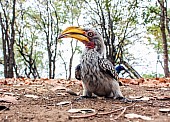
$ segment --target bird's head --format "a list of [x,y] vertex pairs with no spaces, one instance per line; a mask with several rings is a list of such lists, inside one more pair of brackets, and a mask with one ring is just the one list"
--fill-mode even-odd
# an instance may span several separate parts
[[61,36],[60,34],[59,39],[64,38],[74,38],[83,43],[84,45],[85,43],[86,48],[89,49],[94,49],[101,54],[104,52],[104,43],[102,38],[100,34],[96,31],[91,29],[84,28],[72,26],[67,28],[61,33]]

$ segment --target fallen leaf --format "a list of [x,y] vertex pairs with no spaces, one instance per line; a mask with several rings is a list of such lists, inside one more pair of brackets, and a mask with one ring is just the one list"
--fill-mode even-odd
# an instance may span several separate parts
[[129,98],[139,101],[146,101],[150,100],[151,97],[147,97],[139,96],[129,96]]
[[36,92],[41,93],[48,92],[48,90],[42,87],[39,88],[38,87]]
[[139,118],[145,120],[154,120],[150,117],[144,116],[132,113],[130,114],[125,114],[125,117],[128,118]]
[[66,105],[72,103],[69,101],[63,101],[65,102],[60,102],[55,105]]
[[41,84],[33,84],[35,85],[30,85],[30,87],[43,87],[43,85]]
[[159,100],[170,100],[170,96],[160,96],[156,98]]
[[66,96],[68,94],[66,93],[57,93],[57,95],[62,96]]
[[130,79],[132,80],[128,83],[135,85],[139,85],[139,82],[134,79]]
[[146,101],[150,100],[150,97],[143,97],[139,99],[138,100]]
[[67,89],[66,92],[71,95],[78,96],[78,93],[76,93],[73,91],[69,89]]
[[17,87],[19,87],[25,84],[22,82],[19,83],[12,86]]
[[7,85],[7,81],[3,79],[0,79],[0,84],[5,85]]
[[161,90],[165,90],[166,91],[170,90],[170,88],[166,88],[163,87],[159,89]]
[[55,86],[50,89],[51,91],[62,90],[66,90],[67,88],[63,86],[59,85],[57,85]]
[[93,109],[70,109],[66,112],[73,113],[92,113],[96,111]]
[[54,79],[50,79],[48,80],[44,80],[44,83],[51,84],[49,85],[54,85],[59,84],[58,81],[59,80]]
[[143,98],[143,96],[129,96],[130,99],[139,99]]
[[80,112],[80,109],[70,109],[66,112],[72,113],[76,113]]
[[2,97],[0,97],[0,101],[5,102],[10,102],[16,104],[19,102],[17,101],[16,97],[5,95]]
[[169,112],[170,112],[170,108],[162,108],[160,109],[159,110],[159,111],[164,113]]
[[14,96],[16,94],[9,92],[5,92],[2,94],[7,95]]
[[31,98],[32,98],[36,99],[40,97],[39,96],[30,94],[23,95],[26,97]]
[[44,81],[42,80],[46,81],[44,80],[50,80],[47,78],[40,78],[40,80]]
[[8,88],[2,88],[1,87],[0,92],[5,92],[11,90]]
[[0,110],[9,110],[9,108],[5,106],[1,105],[0,106]]

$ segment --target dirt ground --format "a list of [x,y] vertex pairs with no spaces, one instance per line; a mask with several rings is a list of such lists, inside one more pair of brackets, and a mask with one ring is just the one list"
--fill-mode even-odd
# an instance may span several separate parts
[[[88,99],[76,100],[82,92],[81,81],[71,80],[73,81],[57,80],[53,80],[43,79],[35,81],[27,79],[4,79],[0,81],[1,85],[0,86],[0,121],[3,122],[66,122],[107,122],[111,121],[120,122],[141,122],[145,121],[158,122],[170,122],[170,86],[163,83],[161,83],[165,85],[158,85],[160,84],[152,85],[144,85],[140,84],[141,80],[136,83],[130,78],[127,83],[120,87],[125,97],[132,99],[139,99],[139,102],[131,103],[124,103],[118,100],[108,99],[100,97]],[[70,109],[92,109],[96,111],[87,110],[80,112],[69,112]],[[139,116],[133,116],[137,114]],[[168,84],[170,83],[168,80]]]

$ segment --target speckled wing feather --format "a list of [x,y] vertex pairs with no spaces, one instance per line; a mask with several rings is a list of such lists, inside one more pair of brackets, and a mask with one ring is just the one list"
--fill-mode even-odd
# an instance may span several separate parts
[[81,64],[78,64],[75,69],[75,77],[77,80],[81,80]]
[[117,74],[113,65],[108,59],[99,58],[99,66],[101,70],[102,71],[106,73],[112,77],[116,80],[118,80],[119,79],[118,74]]

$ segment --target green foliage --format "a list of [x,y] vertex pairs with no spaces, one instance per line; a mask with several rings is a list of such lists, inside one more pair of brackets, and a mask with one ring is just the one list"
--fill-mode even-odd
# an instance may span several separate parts
[[147,29],[147,33],[153,35],[154,36],[154,40],[152,37],[152,40],[149,36],[148,38],[149,44],[153,45],[155,50],[160,50],[158,51],[162,52],[162,47],[161,49],[162,45],[162,37],[160,27],[157,25],[150,25],[152,26],[148,26]]
[[163,74],[159,74],[154,73],[150,74],[143,74],[142,77],[145,78],[153,78],[160,77],[164,77],[164,75]]
[[[148,38],[149,44],[153,45],[155,50],[159,53],[163,53],[162,44],[163,46],[162,41],[162,34],[160,28],[161,27],[160,22],[160,12],[161,14],[160,6],[159,6],[155,4],[156,5],[151,4],[153,5],[148,5],[146,10],[143,11],[143,21],[146,26],[147,32],[148,35],[152,35],[153,36],[152,38],[148,36]],[[170,8],[167,13],[169,16],[170,14]],[[167,40],[170,40],[169,37],[170,36],[167,36]],[[168,35],[168,33],[166,30],[166,35]]]
[[75,49],[78,53],[79,54],[83,53],[82,52],[82,50],[81,46],[76,46]]
[[143,11],[143,14],[144,24],[154,23],[154,21],[156,25],[157,24],[160,22],[157,23],[158,19],[159,21],[160,8],[157,6],[148,6],[146,10]]

